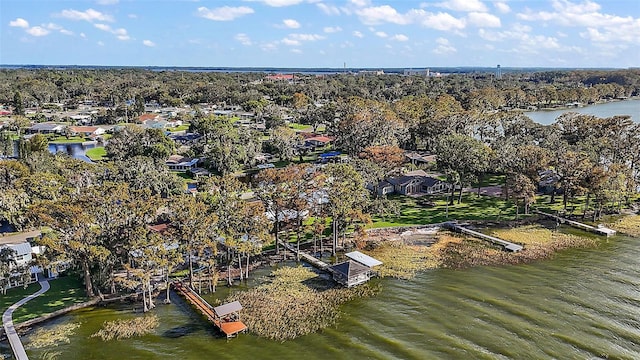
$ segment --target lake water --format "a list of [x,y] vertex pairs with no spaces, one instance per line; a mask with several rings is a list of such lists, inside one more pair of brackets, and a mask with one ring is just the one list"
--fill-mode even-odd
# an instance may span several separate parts
[[86,155],[86,151],[96,146],[95,142],[86,142],[84,143],[60,143],[62,144],[54,143],[49,143],[48,148],[49,151],[54,154],[60,152],[66,153],[76,159],[82,160],[88,162],[92,162]]
[[[592,249],[577,249],[561,252],[554,259],[521,266],[481,267],[464,270],[435,270],[422,273],[410,281],[387,279],[378,280],[383,290],[376,297],[354,301],[342,307],[343,316],[336,325],[320,332],[282,343],[262,339],[246,333],[228,341],[217,336],[212,327],[179,299],[175,299],[173,305],[159,305],[155,312],[160,317],[161,325],[155,334],[133,339],[105,342],[88,336],[98,330],[104,321],[130,316],[131,305],[78,311],[58,319],[54,323],[77,322],[81,324],[70,343],[51,348],[27,351],[31,358],[53,358],[56,353],[58,359],[299,359],[596,359],[640,359],[640,241],[636,238],[617,236],[609,239],[599,238],[600,246]],[[228,290],[223,288],[218,296],[223,297]]]
[[559,116],[568,112],[575,112],[592,115],[603,118],[619,115],[630,115],[635,123],[640,123],[640,99],[632,99],[634,100],[618,101],[591,105],[583,107],[574,108],[559,110],[541,110],[524,113],[535,122],[545,125],[553,124]]

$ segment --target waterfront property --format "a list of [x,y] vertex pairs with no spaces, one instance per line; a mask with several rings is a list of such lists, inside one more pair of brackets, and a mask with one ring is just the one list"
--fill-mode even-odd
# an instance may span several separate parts
[[177,281],[172,284],[177,292],[184,297],[186,301],[194,307],[211,322],[228,338],[234,337],[239,333],[247,331],[247,327],[240,319],[239,312],[242,308],[241,304],[237,301],[222,305],[214,308],[194,291],[188,286]]

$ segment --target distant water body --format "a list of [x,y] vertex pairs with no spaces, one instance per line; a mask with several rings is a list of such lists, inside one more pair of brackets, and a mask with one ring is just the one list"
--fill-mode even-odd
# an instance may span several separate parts
[[632,99],[634,100],[617,101],[599,104],[590,105],[585,107],[571,108],[559,110],[541,110],[524,113],[535,122],[545,125],[549,125],[555,122],[557,118],[563,114],[570,112],[576,112],[582,114],[592,115],[603,118],[621,115],[629,115],[635,123],[640,123],[640,99]]

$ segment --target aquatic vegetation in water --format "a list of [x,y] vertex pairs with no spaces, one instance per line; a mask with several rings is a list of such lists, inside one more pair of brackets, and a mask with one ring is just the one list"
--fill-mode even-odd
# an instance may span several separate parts
[[640,215],[634,215],[632,216],[628,216],[621,219],[612,224],[609,225],[610,227],[619,232],[630,235],[636,237],[640,237]]
[[440,264],[437,250],[433,245],[429,247],[422,245],[410,245],[397,241],[382,244],[369,251],[363,251],[368,255],[374,257],[384,263],[375,269],[380,277],[392,277],[402,279],[412,279],[418,272],[430,269],[437,268]]
[[104,322],[102,329],[92,335],[92,337],[100,337],[102,340],[107,341],[114,339],[124,339],[136,336],[142,336],[153,332],[159,324],[158,316],[154,315],[147,315],[145,316],[138,317],[131,319],[122,319]]
[[596,246],[596,240],[551,230],[536,225],[509,229],[497,229],[492,231],[491,235],[508,241],[525,245],[524,249],[518,253],[507,252],[498,247],[493,247],[484,241],[468,237],[463,241],[453,242],[444,248],[441,254],[443,267],[452,268],[466,268],[476,266],[488,265],[492,266],[527,263],[533,261],[552,257],[558,251],[571,248]]
[[319,276],[311,270],[301,267],[284,267],[274,271],[266,283],[250,290],[232,294],[226,301],[239,300],[243,307],[241,319],[248,327],[251,332],[259,336],[281,341],[289,340],[334,325],[340,315],[339,305],[355,299],[374,295],[378,289],[370,284],[365,284],[349,289],[335,286],[331,280]]
[[36,349],[55,346],[64,343],[69,343],[70,341],[69,337],[73,335],[78,327],[80,327],[80,323],[69,323],[67,324],[61,324],[46,328],[40,328],[34,331],[29,337],[30,341],[26,347],[30,349]]

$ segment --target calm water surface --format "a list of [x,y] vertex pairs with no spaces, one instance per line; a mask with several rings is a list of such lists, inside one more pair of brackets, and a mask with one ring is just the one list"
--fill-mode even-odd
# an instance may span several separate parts
[[59,143],[61,144],[53,143],[49,143],[48,148],[49,152],[54,154],[60,152],[66,153],[76,159],[82,160],[86,162],[92,162],[86,155],[86,150],[96,147],[96,142],[86,142],[84,143]]
[[217,337],[211,327],[177,298],[172,305],[159,305],[156,311],[161,320],[161,326],[155,334],[135,339],[106,342],[88,336],[98,330],[104,321],[130,316],[130,306],[123,308],[103,308],[79,311],[58,319],[55,323],[80,322],[81,326],[68,344],[46,349],[27,350],[32,359],[50,358],[57,353],[57,359],[369,359],[594,359],[598,358],[623,359],[640,359],[640,239],[619,236],[608,240],[602,239],[598,248],[564,251],[551,260],[520,266],[498,267],[482,267],[465,270],[436,270],[423,273],[411,281],[381,279],[382,292],[374,298],[357,300],[342,307],[343,315],[336,325],[321,332],[283,343],[261,339],[251,335],[242,335],[230,341]]
[[568,112],[575,112],[592,115],[603,118],[619,115],[630,115],[635,123],[640,123],[640,99],[632,99],[634,100],[616,101],[607,103],[591,105],[583,107],[559,110],[542,110],[530,112],[525,112],[525,114],[535,122],[545,125],[553,124],[559,116]]

